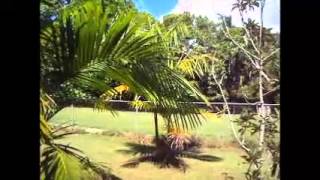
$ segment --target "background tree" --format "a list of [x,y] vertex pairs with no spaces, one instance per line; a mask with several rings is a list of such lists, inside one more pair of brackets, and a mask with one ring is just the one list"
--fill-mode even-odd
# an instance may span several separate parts
[[[208,96],[213,95],[215,100],[223,101],[248,102],[260,102],[258,114],[255,118],[259,123],[249,125],[255,128],[255,132],[259,132],[259,138],[257,147],[248,148],[243,140],[243,134],[240,136],[234,133],[238,138],[241,145],[247,151],[254,150],[255,152],[250,154],[251,160],[255,165],[250,167],[248,171],[248,178],[262,178],[261,169],[263,165],[263,155],[261,153],[265,151],[271,134],[277,134],[276,118],[268,116],[268,109],[263,103],[272,103],[279,102],[279,53],[279,41],[276,34],[271,34],[271,29],[267,29],[263,27],[263,19],[261,20],[260,25],[249,19],[246,23],[242,15],[258,6],[261,8],[261,18],[263,11],[264,1],[237,1],[233,9],[238,9],[243,23],[243,27],[234,27],[223,17],[223,24],[217,24],[215,28],[206,20],[189,16],[190,21],[186,21],[189,27],[192,27],[188,38],[196,40],[197,45],[192,47],[180,62],[180,69],[187,74],[188,79],[197,81],[204,93]],[[193,67],[201,67],[202,62],[209,68],[214,67],[214,71],[202,72]],[[271,140],[276,145],[275,137]],[[244,123],[239,126],[245,127]],[[181,17],[188,15],[184,13]],[[225,64],[224,68],[221,64]],[[166,23],[171,23],[171,20]],[[275,129],[270,127],[276,127]]]
[[[170,24],[172,25],[180,19],[186,19],[182,22],[188,27],[189,31],[186,36],[180,38],[179,40],[181,48],[177,52],[188,52],[189,56],[193,54],[199,54],[212,53],[216,57],[224,61],[226,74],[222,82],[223,82],[222,86],[227,92],[226,97],[228,101],[239,102],[256,102],[259,100],[258,93],[258,88],[254,85],[258,84],[258,80],[256,77],[257,71],[251,64],[245,53],[228,38],[224,36],[223,28],[225,24],[221,23],[215,23],[201,16],[197,17],[186,13],[182,14],[175,14],[164,17],[164,22],[167,28]],[[212,76],[205,74],[204,76],[192,78],[188,77],[187,78],[192,81],[196,81],[204,94],[208,96],[210,100],[222,101],[218,88],[215,83]],[[246,37],[246,31],[242,28],[231,26],[231,18],[222,16],[229,28],[229,32],[238,43],[247,44],[248,48],[253,49]],[[277,66],[270,65],[272,64],[276,65],[279,58],[276,58],[277,53],[266,62],[265,68],[269,75],[274,79],[279,79],[279,74],[277,74]],[[272,91],[267,94],[266,102],[271,103],[275,103],[278,90],[278,81],[273,81],[273,84],[265,87],[267,92]],[[269,48],[277,44],[276,34],[272,34],[270,29],[263,28],[265,48]],[[254,37],[259,36],[260,27],[256,25],[254,21],[250,20],[246,24],[250,33],[254,33]],[[176,59],[182,58],[182,54],[176,53]],[[189,47],[187,42],[194,42]],[[255,40],[256,44],[259,41]],[[187,57],[184,54],[183,57]]]
[[[226,31],[223,31],[227,37],[236,45],[240,48],[242,52],[246,55],[249,60],[250,64],[258,71],[258,87],[259,105],[257,108],[257,115],[254,119],[259,123],[249,123],[250,127],[254,129],[252,134],[259,133],[258,143],[249,150],[247,152],[250,158],[250,163],[247,174],[247,179],[263,179],[266,175],[262,173],[262,168],[265,162],[265,156],[266,152],[275,151],[280,152],[274,148],[270,148],[268,140],[269,140],[270,136],[272,144],[276,143],[274,138],[277,131],[277,127],[276,120],[274,120],[270,114],[270,109],[265,105],[264,90],[267,83],[271,84],[278,81],[278,79],[271,79],[265,72],[265,68],[266,62],[270,60],[280,49],[271,44],[265,43],[267,38],[263,32],[263,10],[265,2],[264,0],[259,1],[252,1],[238,0],[234,7],[238,9],[240,14],[244,29],[246,34],[245,38],[248,43],[242,44],[237,41],[230,35],[229,28],[225,25]],[[260,7],[260,24],[259,37],[255,36],[254,25],[254,24],[248,27],[251,28],[251,31],[247,28],[248,24],[244,22],[243,13],[248,9],[254,9],[255,5],[256,6]],[[240,125],[243,127],[240,131],[245,131],[244,122],[248,120],[246,117],[244,121],[240,121]],[[278,164],[279,162],[275,161],[274,163]]]

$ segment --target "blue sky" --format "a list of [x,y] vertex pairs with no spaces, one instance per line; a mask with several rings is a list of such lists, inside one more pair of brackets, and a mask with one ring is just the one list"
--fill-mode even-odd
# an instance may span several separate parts
[[[198,15],[206,16],[210,19],[214,21],[218,20],[218,13],[225,15],[231,15],[233,24],[237,26],[241,26],[241,21],[239,15],[237,11],[231,11],[232,5],[237,0],[133,0],[137,8],[142,11],[146,11],[150,13],[160,20],[161,20],[163,16],[172,13],[181,13],[187,11],[193,14]],[[269,28],[273,28],[274,31],[279,32],[280,30],[280,0],[266,0],[266,4],[264,10],[264,25]],[[258,9],[253,12],[248,13],[248,17],[254,19],[259,23],[259,11]]]
[[142,11],[146,11],[151,13],[152,14],[156,17],[159,18],[165,14],[169,13],[175,6],[177,4],[177,0],[133,0],[133,1],[138,9]]

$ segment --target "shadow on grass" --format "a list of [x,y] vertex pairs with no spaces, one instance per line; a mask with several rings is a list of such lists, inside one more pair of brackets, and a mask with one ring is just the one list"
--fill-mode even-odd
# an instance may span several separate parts
[[153,145],[145,145],[133,143],[125,143],[130,149],[122,150],[116,150],[119,152],[125,154],[139,155],[139,158],[134,158],[128,161],[121,166],[124,167],[137,167],[140,163],[145,162],[151,162],[160,168],[169,168],[171,167],[179,169],[185,172],[188,167],[189,167],[181,157],[200,160],[200,161],[215,162],[222,161],[223,159],[219,157],[210,155],[199,154],[201,151],[184,151],[180,152],[172,150],[170,147],[164,144],[158,145],[158,149]]
[[130,154],[135,155],[139,154],[140,155],[144,155],[154,152],[156,149],[156,147],[152,145],[146,145],[134,143],[128,143],[124,144],[128,147],[130,148],[128,149],[122,150],[118,150],[116,151],[124,154]]
[[121,178],[113,174],[111,174],[107,177],[103,177],[103,180],[123,180]]
[[195,152],[182,152],[182,157],[193,159],[202,160],[200,161],[214,162],[218,162],[224,160],[221,158],[216,156],[208,155],[202,154],[204,155],[193,153]]

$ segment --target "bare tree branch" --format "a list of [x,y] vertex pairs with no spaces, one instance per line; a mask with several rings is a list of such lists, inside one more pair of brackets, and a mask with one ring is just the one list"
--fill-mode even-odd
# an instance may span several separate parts
[[231,128],[236,139],[241,147],[248,152],[252,151],[249,148],[245,146],[244,141],[244,140],[241,141],[236,131],[233,123],[231,117],[231,113],[225,96],[222,88],[221,85],[218,81],[216,75],[215,76],[214,66],[212,66],[212,72],[213,78],[216,84],[217,84],[222,97],[225,104],[225,107],[227,111],[228,116],[228,120],[229,120]]
[[264,61],[268,59],[280,50],[280,48],[278,48],[272,52],[267,56],[263,58],[263,62]]
[[262,95],[265,96],[279,89],[281,87],[279,86],[276,87],[264,94]]
[[246,54],[250,61],[255,67],[256,68],[258,69],[259,67],[257,63],[253,60],[253,58],[258,59],[260,58],[255,55],[251,53],[242,46],[236,41],[232,37],[229,31],[229,29],[226,25],[226,23],[224,19],[223,20],[227,31],[223,30],[224,33],[227,38],[228,38],[239,48]]
[[257,53],[257,54],[261,54],[261,53],[256,46],[253,40],[249,31],[246,27],[244,20],[243,14],[239,8],[239,12],[241,17],[242,26],[246,33],[247,37],[251,43],[251,44]]
[[223,74],[219,82],[219,84],[222,84],[223,79],[225,75],[226,74]]
[[251,36],[248,30],[245,26],[244,24],[243,28],[245,31],[248,38],[251,43],[251,44],[256,52],[258,53],[256,54],[261,54],[261,53],[256,46],[252,38],[251,37]]
[[264,74],[266,73],[262,71],[261,73],[263,78],[264,77],[269,83],[271,80],[267,75],[268,74]]

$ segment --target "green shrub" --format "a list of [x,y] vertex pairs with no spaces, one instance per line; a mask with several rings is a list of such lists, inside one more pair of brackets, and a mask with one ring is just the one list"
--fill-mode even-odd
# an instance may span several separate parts
[[55,93],[53,95],[54,98],[58,101],[62,103],[68,103],[66,104],[76,103],[74,104],[81,103],[91,103],[97,98],[89,92],[82,88],[76,86],[69,82],[67,82],[60,85],[60,89]]

